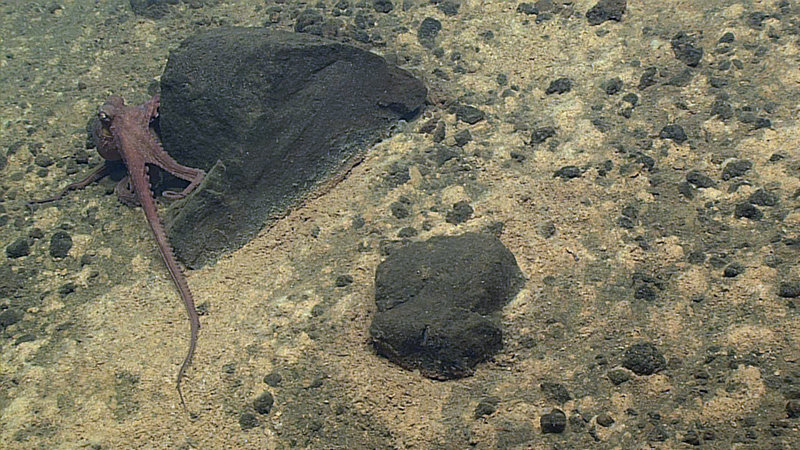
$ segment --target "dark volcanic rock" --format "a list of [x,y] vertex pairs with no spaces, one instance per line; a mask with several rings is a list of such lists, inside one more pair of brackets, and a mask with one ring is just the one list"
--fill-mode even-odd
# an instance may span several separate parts
[[209,171],[206,181],[195,194],[171,208],[166,217],[170,238],[179,257],[191,267],[198,267],[226,251],[239,247],[255,235],[269,220],[279,216],[302,199],[312,189],[335,179],[361,158],[365,149],[387,135],[392,124],[401,119],[410,120],[418,115],[426,96],[425,86],[405,71],[389,65],[379,56],[353,47],[314,36],[255,28],[220,28],[191,37],[171,53],[161,81],[160,129],[164,147],[180,163]]
[[663,355],[654,344],[647,342],[630,345],[625,352],[623,362],[623,366],[638,375],[650,375],[666,367],[666,360]]
[[587,11],[586,16],[590,25],[598,25],[608,20],[621,21],[627,5],[627,0],[600,0],[597,4]]
[[392,252],[376,270],[375,295],[378,310],[370,327],[373,342],[379,354],[408,369],[419,369],[424,376],[439,379],[449,379],[471,375],[476,364],[487,359],[502,348],[502,333],[497,323],[496,313],[518,292],[524,281],[513,254],[495,237],[487,234],[468,233],[463,235],[434,237],[424,242],[411,243]]
[[54,258],[63,258],[67,256],[73,244],[70,234],[63,230],[59,230],[52,235],[50,242],[49,254]]

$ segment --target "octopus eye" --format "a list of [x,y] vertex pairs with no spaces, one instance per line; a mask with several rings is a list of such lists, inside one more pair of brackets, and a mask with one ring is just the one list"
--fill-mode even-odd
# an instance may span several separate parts
[[111,117],[109,114],[104,111],[99,111],[101,112],[98,112],[97,116],[100,121],[105,124],[109,124],[111,121]]

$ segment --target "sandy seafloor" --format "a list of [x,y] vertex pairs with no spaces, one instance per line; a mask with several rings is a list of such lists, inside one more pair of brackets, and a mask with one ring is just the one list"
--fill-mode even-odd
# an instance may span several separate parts
[[[584,15],[595,1],[540,2],[540,16],[523,13],[515,1],[394,1],[390,13],[376,12],[372,1],[348,0],[350,14],[334,14],[336,0],[180,3],[157,21],[133,14],[128,0],[0,1],[0,195],[0,242],[5,248],[23,238],[31,244],[27,256],[0,255],[0,448],[83,448],[368,448],[477,449],[691,448],[789,449],[799,447],[800,347],[799,300],[786,296],[800,277],[800,4],[796,1],[630,1],[622,20],[591,26]],[[188,281],[204,313],[197,354],[183,384],[190,412],[181,409],[173,380],[186,348],[188,329],[184,308],[160,259],[141,211],[118,203],[109,179],[30,214],[23,201],[50,195],[101,161],[86,145],[86,122],[111,92],[139,104],[154,91],[170,50],[192,33],[228,24],[293,29],[298,13],[309,6],[331,24],[326,30],[401,65],[426,81],[431,104],[421,117],[378,145],[335,188],[299,208],[214,265],[188,272]],[[414,239],[494,228],[512,252],[528,280],[524,288],[503,310],[504,349],[468,378],[441,383],[402,369],[377,356],[369,342],[368,326],[375,311],[373,282],[382,242],[409,226],[420,232]],[[667,363],[653,375],[637,375],[621,367],[627,348],[641,342],[654,344]],[[676,58],[671,40],[681,32],[705,53],[695,68]],[[428,16],[443,25],[433,49],[421,45],[416,32]],[[567,413],[563,433],[543,433],[540,418],[555,408]],[[456,226],[444,218],[455,202],[465,200],[475,209],[471,219]],[[50,257],[50,238],[61,229],[74,243],[66,258]],[[469,126],[453,113],[461,104],[480,108],[486,119]],[[253,400],[267,390],[276,401],[267,415],[254,412]],[[662,137],[661,130],[672,123],[686,131],[685,143]],[[570,92],[546,94],[551,82],[564,76],[573,81]],[[542,144],[531,143],[532,133],[546,126],[557,132]],[[411,214],[398,220],[389,205],[403,198]],[[694,169],[712,180],[707,188],[686,182]],[[567,180],[553,175],[565,166],[577,166],[581,175]],[[443,123],[446,135],[438,144],[426,124]],[[569,397],[553,395],[546,383],[561,384]],[[460,147],[454,137],[467,129],[472,139]],[[354,278],[348,287],[335,284],[341,274]],[[615,77],[622,82],[617,94],[606,89]],[[436,155],[444,148],[453,157],[441,164]],[[354,42],[355,35],[370,37],[367,44]]]

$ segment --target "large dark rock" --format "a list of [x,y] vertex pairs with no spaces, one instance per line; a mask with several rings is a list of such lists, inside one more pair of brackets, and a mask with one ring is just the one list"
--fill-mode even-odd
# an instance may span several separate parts
[[336,179],[360,159],[367,148],[388,135],[393,122],[415,118],[424,104],[426,90],[423,84],[404,71],[387,64],[383,58],[357,48],[314,36],[256,28],[220,28],[191,37],[171,53],[161,83],[160,132],[165,149],[180,163],[210,171],[207,180],[195,194],[171,208],[166,215],[169,236],[178,256],[189,266],[196,267],[246,243],[270,220],[283,214],[311,191]]
[[494,235],[472,233],[459,236],[434,237],[424,242],[411,243],[394,251],[377,268],[375,282],[375,298],[378,310],[370,327],[373,342],[379,354],[408,369],[419,369],[424,376],[439,379],[450,379],[471,375],[476,365],[490,357],[502,348],[502,332],[498,325],[497,313],[518,291],[525,281],[513,255]]

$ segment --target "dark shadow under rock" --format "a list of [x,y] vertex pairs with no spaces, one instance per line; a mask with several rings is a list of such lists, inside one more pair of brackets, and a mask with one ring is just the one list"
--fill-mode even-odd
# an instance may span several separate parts
[[468,233],[463,235],[435,237],[423,242],[411,243],[392,252],[377,268],[375,283],[375,298],[378,310],[370,327],[373,343],[379,354],[408,369],[419,369],[424,376],[437,379],[449,379],[472,375],[475,365],[489,358],[502,348],[502,332],[498,324],[498,312],[517,293],[524,283],[524,279],[513,255],[496,237],[486,234]]
[[220,28],[188,38],[170,55],[161,83],[160,132],[165,149],[182,164],[210,171],[207,181],[192,196],[170,208],[165,217],[169,236],[179,258],[190,267],[198,267],[247,242],[271,220],[284,214],[314,191],[332,185],[362,158],[366,149],[388,135],[396,121],[415,119],[423,106],[427,94],[424,85],[406,72],[388,64],[383,58],[357,48],[314,36],[256,28]]

